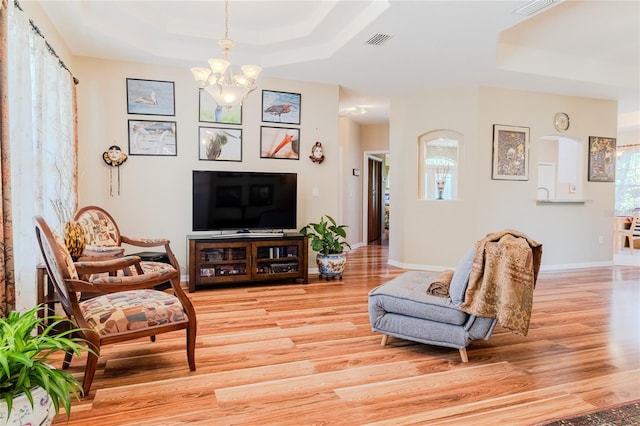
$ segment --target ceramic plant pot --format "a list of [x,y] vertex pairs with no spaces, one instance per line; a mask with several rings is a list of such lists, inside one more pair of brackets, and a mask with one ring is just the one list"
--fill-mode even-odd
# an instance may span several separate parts
[[33,401],[33,407],[24,393],[14,397],[12,408],[11,415],[7,417],[8,409],[5,399],[0,399],[0,426],[16,425],[51,425],[55,416],[55,412],[52,400],[42,387],[36,387],[31,390]]
[[318,253],[316,259],[320,278],[321,280],[324,276],[327,280],[337,278],[342,279],[342,275],[346,262],[346,254],[342,253],[325,255]]

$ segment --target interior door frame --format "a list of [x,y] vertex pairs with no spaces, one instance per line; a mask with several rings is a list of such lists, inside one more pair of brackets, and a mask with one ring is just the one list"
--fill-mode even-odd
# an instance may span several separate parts
[[[369,189],[368,185],[369,179],[368,162],[369,158],[375,161],[383,162],[383,160],[376,155],[382,155],[389,154],[390,150],[381,150],[377,151],[363,151],[362,181],[363,185],[362,192],[362,236],[363,244],[367,246],[368,232],[368,218],[369,202],[368,197]],[[384,187],[380,195],[382,198],[382,206],[384,206]],[[382,217],[384,221],[384,213]]]

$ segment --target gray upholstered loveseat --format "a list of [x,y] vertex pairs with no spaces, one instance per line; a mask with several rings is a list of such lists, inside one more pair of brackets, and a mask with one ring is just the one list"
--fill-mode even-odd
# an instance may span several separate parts
[[450,285],[448,298],[427,294],[428,287],[438,276],[440,272],[418,271],[409,271],[375,288],[370,292],[368,305],[370,321],[373,330],[383,333],[382,345],[386,345],[389,336],[439,346],[458,348],[463,362],[468,362],[466,347],[473,340],[489,338],[496,324],[497,319],[477,317],[461,310],[457,307],[464,299],[475,252],[472,248],[459,263],[455,270]]

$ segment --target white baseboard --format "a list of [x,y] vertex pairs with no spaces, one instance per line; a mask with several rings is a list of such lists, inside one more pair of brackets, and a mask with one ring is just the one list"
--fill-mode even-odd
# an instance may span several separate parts
[[[614,265],[614,261],[604,261],[602,262],[593,262],[569,264],[547,265],[541,265],[540,271],[554,271],[576,269],[606,267]],[[455,266],[428,265],[418,264],[407,264],[389,259],[388,264],[399,268],[413,270],[427,270],[432,271],[455,270]]]
[[389,259],[387,263],[391,266],[398,267],[403,269],[414,270],[438,271],[451,270],[455,270],[455,266],[452,267],[448,266],[434,265],[412,264],[399,262]]
[[613,257],[613,261],[615,265],[628,266],[636,266],[640,267],[640,249],[634,250],[634,252],[632,255],[629,250],[624,250],[618,253],[615,253]]
[[613,266],[613,261],[604,261],[602,262],[595,262],[581,263],[569,264],[547,265],[542,265],[539,271],[555,271],[577,269],[593,268]]

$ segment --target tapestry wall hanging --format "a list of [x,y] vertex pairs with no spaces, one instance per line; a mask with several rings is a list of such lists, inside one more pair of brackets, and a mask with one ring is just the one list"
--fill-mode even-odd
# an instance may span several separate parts
[[589,136],[589,143],[588,168],[588,180],[596,182],[615,182],[616,148],[616,138]]
[[501,125],[493,124],[493,131],[492,180],[528,180],[529,168],[528,169],[529,155],[529,127],[524,127]]

